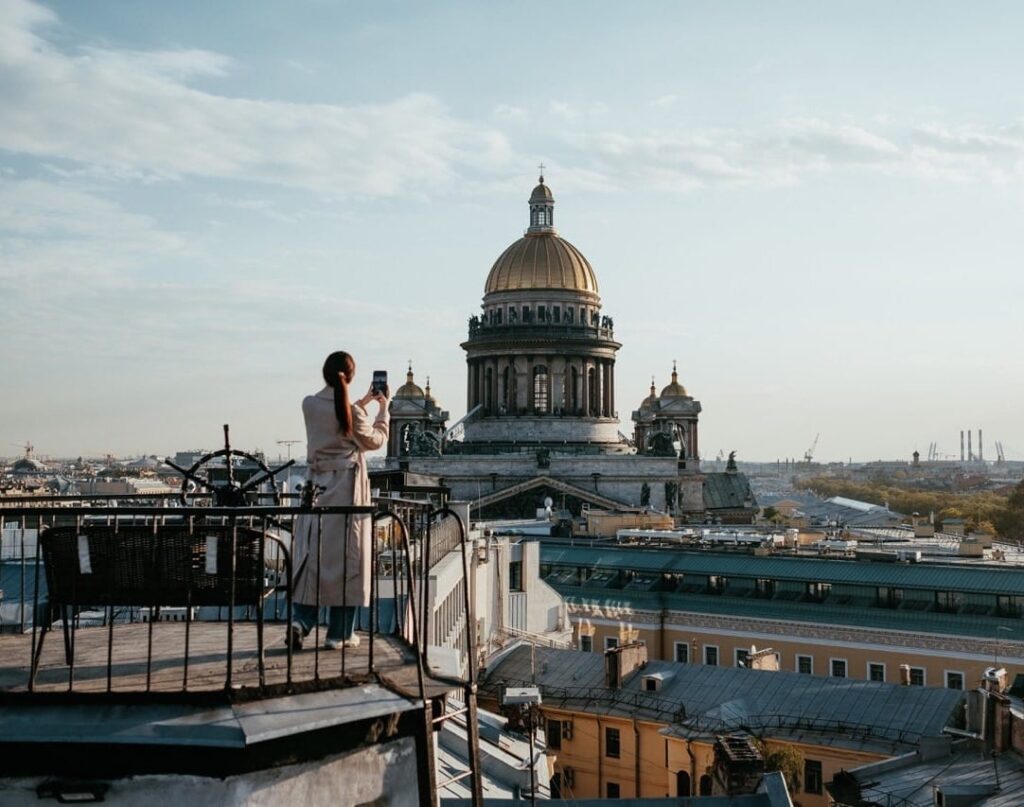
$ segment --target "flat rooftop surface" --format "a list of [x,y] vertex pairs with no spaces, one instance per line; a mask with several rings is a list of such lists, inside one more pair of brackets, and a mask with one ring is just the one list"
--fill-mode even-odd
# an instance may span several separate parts
[[[112,631],[107,627],[81,627],[74,632],[74,669],[66,663],[63,635],[59,628],[47,633],[35,685],[35,692],[147,692],[173,693],[223,690],[228,684],[228,623],[195,621],[190,625],[186,655],[186,624],[182,622],[159,622],[152,624],[152,647],[150,656],[149,623],[115,624]],[[369,637],[362,633],[360,647],[341,650],[316,649],[313,632],[305,639],[305,649],[293,653],[292,682],[298,683],[349,676],[357,677],[369,674]],[[396,636],[377,635],[374,647],[374,669],[397,689],[417,695],[415,654]],[[32,648],[32,633],[20,634],[0,634],[0,693],[27,692]],[[254,622],[234,623],[230,688],[259,687],[257,628]],[[269,623],[264,628],[265,686],[287,684],[287,651],[284,644],[285,624]],[[320,630],[320,645],[326,637],[325,629]]]

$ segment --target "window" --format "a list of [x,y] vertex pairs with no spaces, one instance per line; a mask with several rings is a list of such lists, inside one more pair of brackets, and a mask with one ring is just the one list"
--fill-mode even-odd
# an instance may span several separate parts
[[813,657],[806,655],[797,655],[796,660],[796,672],[804,674],[813,674]]
[[718,666],[719,650],[717,646],[711,645],[704,645],[704,664],[710,666]]
[[593,652],[593,637],[589,635],[581,635],[579,642],[579,649],[584,652]]
[[1011,595],[997,595],[996,601],[997,603],[996,608],[999,616],[1018,617],[1021,615],[1021,607],[1019,598]]
[[689,663],[689,645],[685,642],[674,642],[674,661],[678,663]]
[[945,671],[945,682],[946,688],[957,690],[964,690],[964,673],[957,671]]
[[845,659],[836,659],[834,658],[830,660],[830,673],[832,677],[843,678],[847,678],[847,663]]
[[903,590],[898,588],[888,587],[878,587],[876,591],[876,602],[878,606],[889,608],[898,608],[903,599]]
[[552,306],[552,315],[554,323],[559,323],[561,315],[561,308],[558,306]]
[[543,305],[539,305],[537,310],[538,314],[538,321],[542,322],[546,321],[547,306]]
[[750,653],[749,649],[737,648],[735,651],[735,667],[746,667]]
[[605,729],[605,756],[609,758],[620,758],[620,734],[619,729],[607,727]]
[[606,782],[606,798],[612,799],[616,799],[620,798],[620,787],[618,783],[612,782]]
[[925,682],[926,678],[925,673],[925,669],[920,667],[910,667],[909,674],[909,684],[912,686],[925,686]]
[[806,593],[809,600],[820,602],[827,598],[831,591],[831,584],[822,582],[808,582],[806,586]]
[[522,561],[513,561],[509,563],[509,591],[523,591],[522,578]]
[[867,666],[868,670],[868,680],[878,682],[885,682],[885,663],[869,662]]
[[705,774],[700,777],[699,784],[699,795],[704,796],[711,796],[713,785],[711,775]]
[[549,719],[547,722],[546,736],[547,748],[556,750],[561,749],[562,731],[562,724],[560,720]]
[[503,311],[499,307],[494,313],[494,320],[495,324],[500,325],[502,322],[502,315]]
[[530,321],[531,310],[529,305],[523,305],[522,308],[522,320],[524,323]]
[[533,390],[534,406],[536,411],[545,413],[549,411],[550,391],[550,380],[547,367],[543,365],[539,365],[534,368]]
[[816,760],[806,759],[804,766],[804,792],[812,794],[821,794],[823,791],[823,780],[822,763]]
[[607,636],[604,640],[604,649],[607,650],[617,648],[619,643],[618,637],[614,636]]
[[689,774],[687,771],[681,770],[676,773],[676,796],[691,796],[691,782]]
[[935,594],[935,609],[940,612],[953,613],[957,612],[962,604],[962,595],[960,592],[946,591],[937,591]]
[[652,677],[648,677],[643,680],[644,686],[644,690],[652,692],[658,691],[658,680]]

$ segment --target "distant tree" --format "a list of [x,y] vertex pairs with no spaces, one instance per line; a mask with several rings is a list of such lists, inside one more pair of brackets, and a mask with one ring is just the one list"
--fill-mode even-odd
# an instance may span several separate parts
[[758,744],[761,749],[765,764],[765,772],[779,771],[783,774],[790,792],[794,793],[799,791],[805,762],[803,754],[796,747],[789,745],[769,746],[761,740]]
[[1006,508],[993,518],[993,522],[1000,536],[1011,541],[1024,542],[1024,481],[1021,481],[1014,489],[1008,498]]

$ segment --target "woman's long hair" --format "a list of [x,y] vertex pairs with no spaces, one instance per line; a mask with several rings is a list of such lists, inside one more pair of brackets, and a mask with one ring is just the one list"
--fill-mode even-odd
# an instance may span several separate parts
[[348,386],[354,376],[355,368],[355,362],[351,355],[343,351],[337,351],[328,356],[323,366],[323,376],[327,385],[334,389],[334,408],[340,432],[349,438],[352,433],[352,415],[348,392]]

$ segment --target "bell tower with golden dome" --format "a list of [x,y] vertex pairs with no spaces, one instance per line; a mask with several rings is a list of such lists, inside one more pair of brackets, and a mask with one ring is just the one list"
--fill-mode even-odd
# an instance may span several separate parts
[[523,236],[509,246],[495,261],[486,280],[481,314],[470,317],[468,339],[462,345],[467,357],[467,418],[463,444],[468,451],[483,443],[495,451],[514,450],[526,444],[588,449],[600,453],[625,453],[630,449],[620,436],[614,402],[615,355],[621,345],[614,339],[612,318],[603,314],[596,275],[585,255],[556,232],[553,219],[555,198],[542,173],[529,198],[529,225]]

